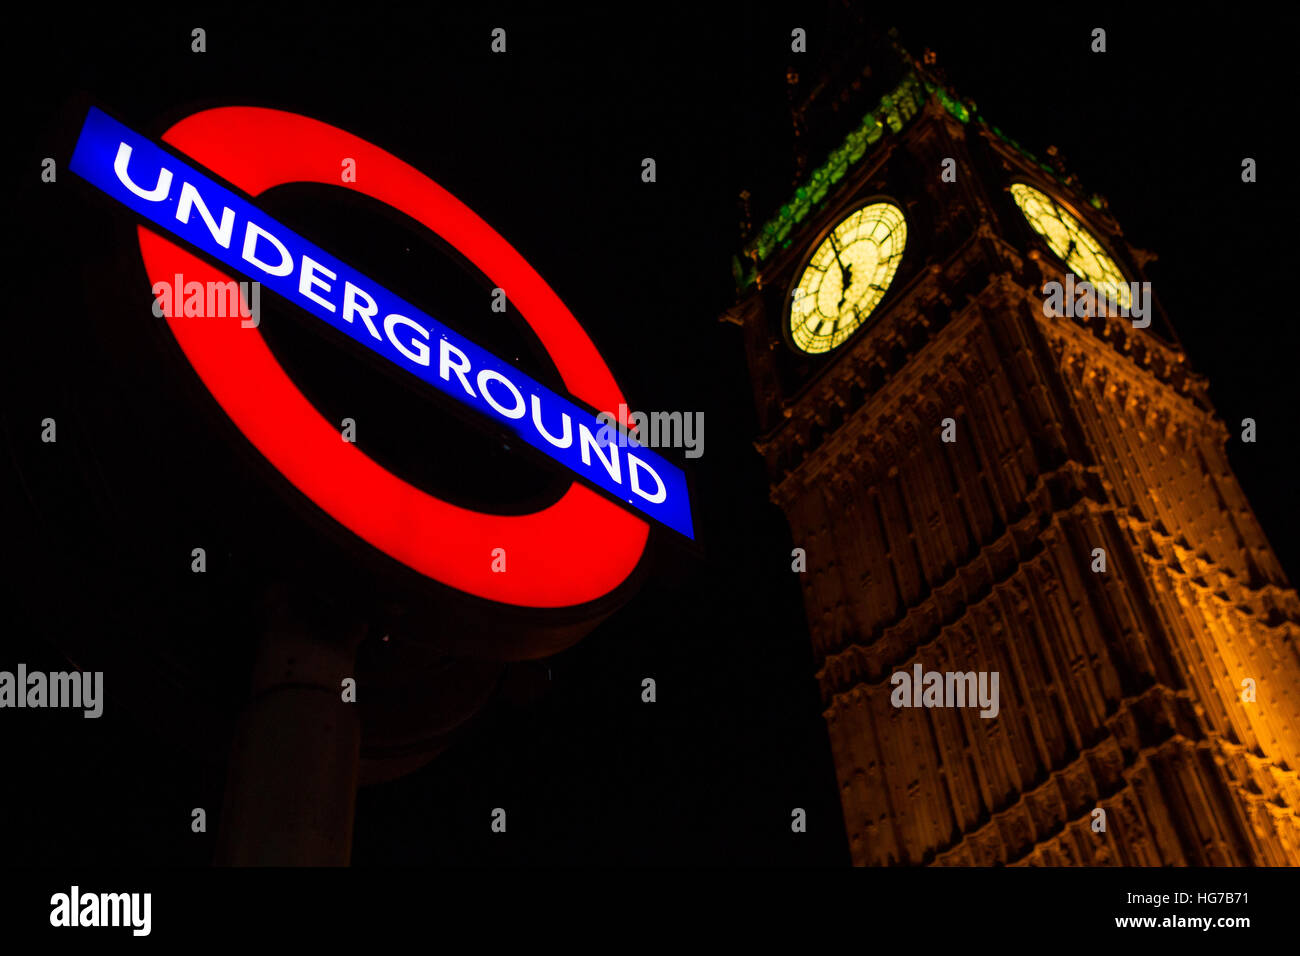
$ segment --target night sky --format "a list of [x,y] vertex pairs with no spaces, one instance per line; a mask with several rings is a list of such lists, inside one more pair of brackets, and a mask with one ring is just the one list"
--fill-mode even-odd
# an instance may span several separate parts
[[[702,14],[636,10],[526,17],[503,13],[226,18],[204,13],[70,26],[44,14],[23,14],[8,39],[36,58],[10,58],[10,200],[20,229],[2,374],[8,618],[0,667],[104,669],[109,703],[97,722],[63,711],[3,713],[9,768],[0,780],[7,860],[206,865],[212,858],[232,718],[246,688],[260,582],[284,567],[333,569],[319,587],[346,606],[352,595],[339,539],[294,524],[302,506],[237,437],[153,319],[131,219],[65,168],[77,130],[92,103],[153,138],[183,115],[219,104],[263,105],[307,114],[360,135],[433,177],[498,230],[558,292],[604,354],[634,408],[705,412],[705,456],[690,462],[702,546],[692,551],[660,535],[641,592],[578,645],[550,659],[509,668],[496,704],[435,761],[404,778],[359,793],[353,864],[644,864],[847,865],[849,859],[787,527],[767,497],[739,330],[717,319],[735,299],[729,259],[740,249],[738,193],[747,188],[759,223],[789,196],[794,159],[785,70],[794,65],[806,81],[858,41],[838,3],[756,13],[739,3]],[[1213,23],[1139,14],[1006,16],[984,9],[957,16],[864,5],[870,29],[894,28],[912,54],[932,48],[951,87],[1037,156],[1054,144],[1086,190],[1106,196],[1129,241],[1160,256],[1148,276],[1232,435],[1246,416],[1258,421],[1258,444],[1229,443],[1233,466],[1290,579],[1300,579],[1300,517],[1294,507],[1296,325],[1288,302],[1296,189],[1288,161],[1293,23],[1216,12]],[[429,489],[510,506],[564,489],[563,477],[504,453],[433,400],[400,386],[286,307],[268,304],[267,340],[321,408],[341,403],[339,382],[373,428],[362,447]],[[266,196],[266,208],[289,225],[331,240],[330,250],[542,379],[554,373],[526,332],[473,311],[481,287],[428,237],[339,191],[287,186]],[[209,541],[210,572],[189,574],[189,548]],[[489,812],[500,805],[511,814],[506,838],[488,832]],[[39,421],[59,420],[59,445],[40,445]],[[190,833],[190,808],[209,808],[209,833]],[[43,157],[60,159],[58,183],[39,182]],[[809,53],[790,53],[790,29],[807,29]],[[808,833],[790,833],[790,808],[808,810]],[[192,27],[206,28],[208,53],[190,53]],[[507,29],[507,54],[490,53],[490,30]],[[1088,51],[1095,26],[1108,30],[1108,53]],[[640,702],[642,678],[656,678],[658,703]],[[1240,182],[1245,156],[1257,159],[1259,183]],[[657,183],[641,182],[642,158],[656,158]]]

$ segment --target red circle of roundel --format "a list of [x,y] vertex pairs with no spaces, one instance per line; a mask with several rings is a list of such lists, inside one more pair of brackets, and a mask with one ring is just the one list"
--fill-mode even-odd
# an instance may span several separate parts
[[[304,494],[353,533],[418,572],[481,598],[526,607],[564,607],[596,600],[623,583],[640,560],[649,532],[647,523],[575,481],[555,504],[528,515],[492,515],[458,507],[424,492],[384,469],[349,442],[312,406],[275,359],[258,329],[241,327],[238,318],[168,319],[171,332],[206,387],[250,442]],[[175,124],[162,139],[253,197],[282,183],[311,182],[355,189],[416,219],[461,252],[498,287],[509,290],[511,302],[538,336],[571,394],[599,410],[617,409],[626,403],[601,355],[557,295],[511,246],[471,210],[415,168],[350,133],[301,115],[261,108],[231,107],[202,111]],[[233,278],[141,225],[138,236],[150,283],[170,283],[176,274],[203,283]],[[341,183],[342,159],[355,159],[356,182]],[[492,572],[495,548],[505,548],[506,573]]]

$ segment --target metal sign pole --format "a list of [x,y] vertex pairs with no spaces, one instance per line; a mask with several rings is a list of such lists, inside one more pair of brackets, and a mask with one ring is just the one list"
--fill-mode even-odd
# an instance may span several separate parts
[[359,622],[329,618],[328,609],[314,606],[311,613],[302,613],[302,601],[291,602],[276,593],[253,671],[253,694],[239,723],[231,753],[215,863],[219,865],[347,866],[350,860],[356,795],[359,778],[361,725],[356,703],[344,701],[344,680],[355,677],[356,652],[365,631]]

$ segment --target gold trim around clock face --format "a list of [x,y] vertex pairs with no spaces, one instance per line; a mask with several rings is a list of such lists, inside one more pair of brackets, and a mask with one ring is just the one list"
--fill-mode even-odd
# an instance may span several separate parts
[[1097,291],[1127,310],[1131,304],[1130,287],[1118,266],[1107,254],[1099,241],[1066,209],[1048,195],[1026,184],[1017,183],[1010,186],[1011,196],[1031,226],[1045,241],[1055,256],[1063,262],[1072,273],[1090,283]]
[[839,346],[862,325],[883,298],[897,270],[907,239],[906,219],[901,207],[889,202],[874,202],[861,207],[841,219],[818,246],[804,269],[793,293],[789,321],[791,338],[795,346],[805,353],[816,354],[826,353]]

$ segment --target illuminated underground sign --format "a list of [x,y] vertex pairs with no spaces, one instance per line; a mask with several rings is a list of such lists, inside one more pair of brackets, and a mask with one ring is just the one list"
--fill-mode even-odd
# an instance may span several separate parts
[[[95,108],[89,111],[71,162],[73,171],[137,213],[301,307],[453,398],[513,430],[522,440],[650,518],[693,538],[685,474],[648,447],[614,442],[596,414],[536,382],[269,217],[245,199]],[[576,483],[552,506],[527,515],[492,515],[461,508],[425,493],[384,469],[349,442],[314,409],[281,368],[256,329],[242,328],[239,315],[196,322],[170,315],[169,327],[205,385],[250,441],[307,496],[362,538],[421,573],[481,597],[525,606],[556,607],[592,601],[617,587],[638,563],[649,530],[642,519]],[[349,133],[297,114],[234,106],[195,114],[168,130],[162,140],[251,196],[287,182],[317,182],[357,189],[413,217],[441,236],[502,288],[542,342],[572,396],[601,411],[618,409],[626,403],[598,351],[557,296],[511,246],[458,200],[409,165]],[[138,231],[149,280],[170,284],[175,274],[205,284],[230,280],[222,271],[142,226]],[[510,572],[498,575],[481,556],[505,548]],[[340,160],[356,162],[357,183],[340,183]]]

